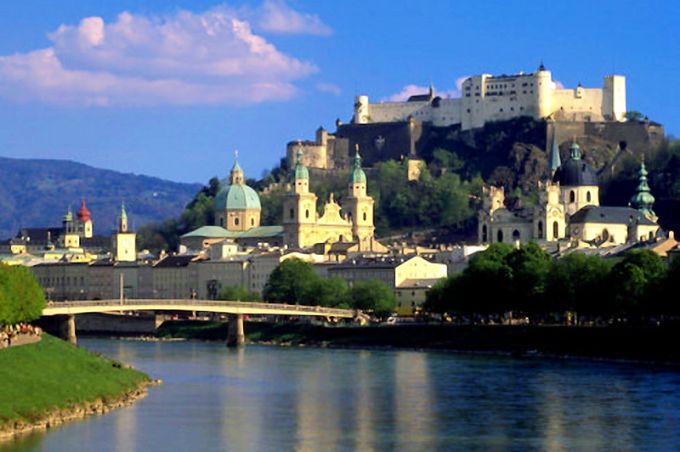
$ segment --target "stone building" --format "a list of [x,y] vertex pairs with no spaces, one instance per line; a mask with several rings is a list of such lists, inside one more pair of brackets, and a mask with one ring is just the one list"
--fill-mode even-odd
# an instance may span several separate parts
[[483,127],[486,122],[506,120],[524,116],[541,119],[550,117],[557,120],[588,121],[625,121],[626,97],[625,77],[620,75],[605,76],[602,88],[585,88],[579,84],[576,88],[562,88],[553,80],[551,72],[541,64],[536,72],[496,76],[485,74],[468,77],[462,84],[460,98],[442,98],[435,95],[432,87],[427,95],[413,96],[404,102],[390,102],[370,103],[367,95],[357,96],[355,104],[353,122],[359,124],[401,122],[413,118],[420,122],[428,122],[438,127],[460,125],[463,130]]
[[616,207],[600,206],[598,179],[594,170],[582,157],[580,147],[574,142],[570,149],[570,159],[560,164],[556,141],[553,145],[551,160],[552,178],[539,184],[539,203],[514,209],[506,207],[503,187],[484,187],[482,206],[478,213],[478,243],[507,243],[537,241],[554,242],[565,240],[585,242],[595,246],[609,246],[655,238],[659,229],[656,216],[651,209],[654,199],[647,184],[647,173],[643,162],[640,171],[640,184],[631,202],[634,207]]

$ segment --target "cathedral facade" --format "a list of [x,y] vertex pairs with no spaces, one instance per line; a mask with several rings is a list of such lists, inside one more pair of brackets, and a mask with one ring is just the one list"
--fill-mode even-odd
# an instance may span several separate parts
[[298,147],[296,163],[291,175],[290,185],[283,201],[283,217],[284,243],[293,248],[306,248],[322,243],[356,242],[360,251],[372,251],[383,247],[374,240],[373,210],[374,200],[367,193],[367,183],[366,176],[361,166],[361,157],[357,149],[348,183],[348,192],[341,207],[332,194],[324,205],[322,215],[317,214],[317,197],[309,188],[309,172],[303,161],[303,149]]

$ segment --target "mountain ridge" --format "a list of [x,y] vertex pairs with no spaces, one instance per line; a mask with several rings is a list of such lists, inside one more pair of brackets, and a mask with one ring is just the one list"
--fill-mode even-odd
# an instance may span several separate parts
[[28,159],[0,156],[0,238],[9,238],[15,236],[21,227],[37,227],[58,226],[69,205],[74,212],[79,208],[81,198],[85,198],[93,218],[95,234],[107,235],[114,229],[121,202],[125,202],[131,225],[135,228],[150,222],[159,221],[178,215],[201,187],[201,184],[174,182],[156,177],[133,173],[124,173],[113,170],[94,167],[77,161],[56,159]]

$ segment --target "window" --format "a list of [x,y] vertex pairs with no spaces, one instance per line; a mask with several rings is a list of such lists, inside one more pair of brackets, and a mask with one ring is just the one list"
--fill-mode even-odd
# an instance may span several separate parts
[[570,203],[574,203],[575,201],[575,191],[571,190],[569,196],[569,201]]
[[591,193],[592,192],[588,191],[586,196],[587,202],[591,202]]
[[365,212],[363,212],[363,221],[367,221],[367,213]]
[[294,217],[294,210],[295,209],[291,208],[290,207],[289,214],[290,219],[293,219]]
[[498,243],[502,243],[503,241],[503,234],[502,230],[498,230],[497,237],[497,241]]
[[305,212],[305,218],[309,218],[309,209],[306,209]]
[[604,229],[602,233],[602,239],[605,241],[609,241],[610,237],[609,231],[606,229]]
[[220,217],[220,226],[223,227],[224,227],[224,218],[222,217]]
[[553,239],[557,239],[559,236],[559,225],[557,221],[554,221],[553,224]]
[[255,224],[255,218],[253,217],[251,217],[251,226],[254,226]]
[[483,225],[482,228],[482,242],[485,243],[487,242],[487,225]]
[[238,226],[240,222],[239,218],[238,217],[234,217],[234,225]]
[[512,234],[513,240],[514,241],[520,240],[520,233],[519,231],[515,229]]
[[543,223],[542,221],[539,221],[537,226],[538,232],[538,237],[539,239],[543,239],[544,238]]

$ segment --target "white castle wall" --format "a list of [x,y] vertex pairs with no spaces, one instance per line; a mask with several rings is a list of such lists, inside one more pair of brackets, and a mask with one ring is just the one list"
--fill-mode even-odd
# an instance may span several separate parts
[[534,73],[497,76],[486,74],[470,77],[463,82],[461,98],[425,101],[369,103],[368,96],[358,96],[356,100],[354,122],[361,123],[393,122],[406,121],[411,117],[422,122],[430,122],[436,126],[446,126],[460,124],[463,130],[482,127],[486,122],[512,119],[521,116],[528,116],[538,119],[550,116],[565,120],[586,121],[624,120],[626,109],[625,76],[605,76],[603,88],[584,88],[580,86],[573,89],[558,89],[550,71],[542,69]]

